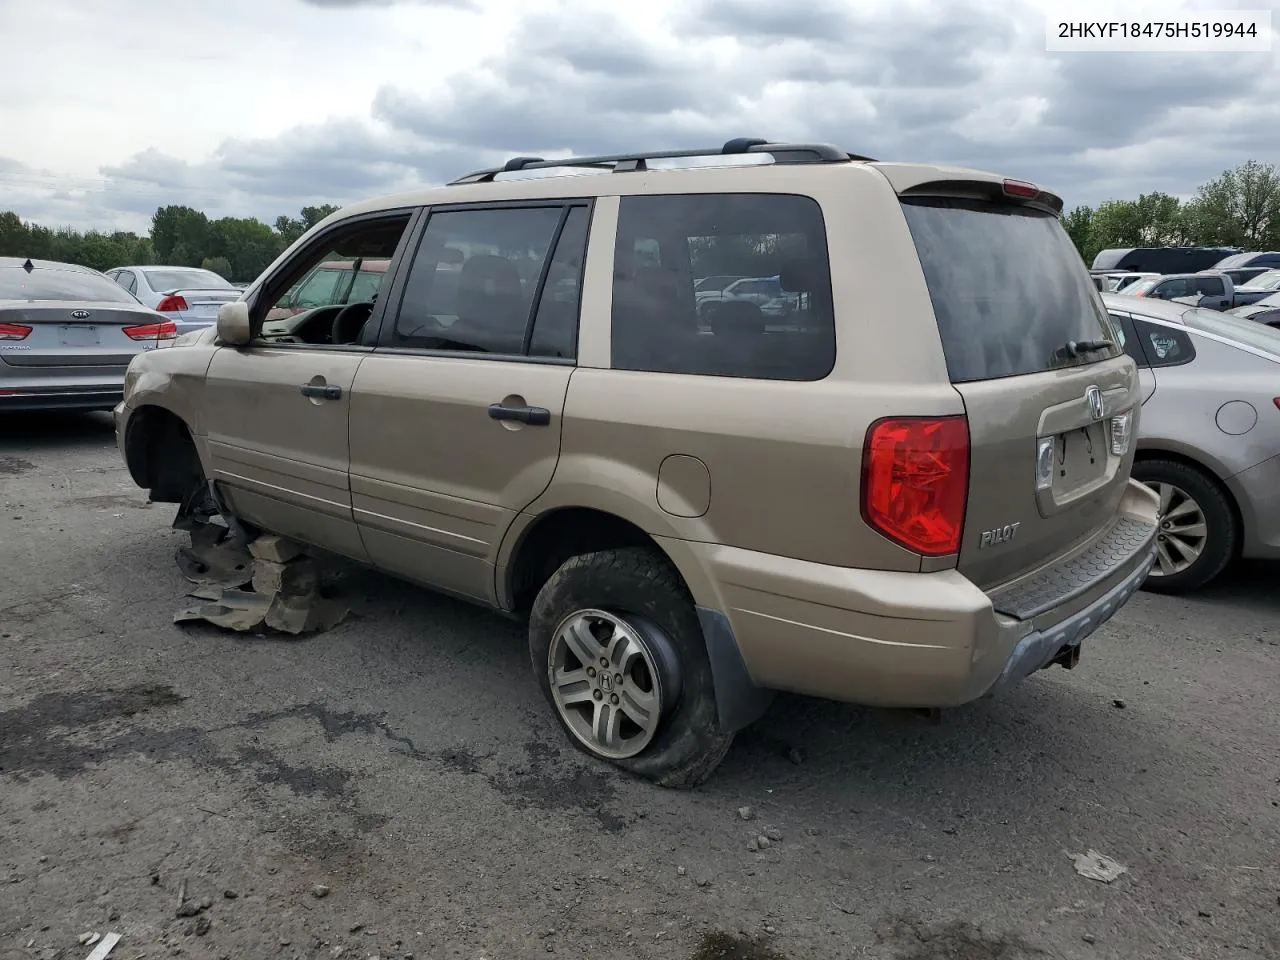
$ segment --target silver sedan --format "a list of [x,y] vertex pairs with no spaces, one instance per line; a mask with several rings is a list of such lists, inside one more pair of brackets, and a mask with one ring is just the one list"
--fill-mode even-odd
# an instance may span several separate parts
[[1124,348],[1137,362],[1144,396],[1133,476],[1156,490],[1160,497],[1158,560],[1145,589],[1169,593],[1191,591],[1212,581],[1236,558],[1280,558],[1280,330],[1224,313],[1164,301],[1105,293],[1102,298],[1124,339]]
[[125,370],[135,354],[169,344],[178,336],[175,322],[142,304],[102,274],[85,267],[49,261],[0,257],[0,411],[61,409],[110,410],[122,399]]

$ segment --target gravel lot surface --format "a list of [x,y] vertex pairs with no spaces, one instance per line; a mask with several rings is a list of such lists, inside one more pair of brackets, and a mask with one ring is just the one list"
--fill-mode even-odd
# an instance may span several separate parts
[[[83,934],[122,934],[110,958],[519,958],[548,956],[682,960],[1157,958],[1280,958],[1280,566],[1249,565],[1194,600],[1141,595],[1089,643],[1076,671],[1043,671],[1008,697],[945,713],[938,725],[918,716],[787,697],[737,743],[715,778],[697,793],[666,792],[591,763],[566,743],[532,683],[521,626],[366,571],[351,574],[342,589],[357,615],[330,632],[303,640],[245,637],[171,623],[188,587],[174,565],[173,507],[147,504],[121,467],[106,417],[16,415],[0,432],[0,958],[86,958]],[[1092,850],[1128,868],[1110,885],[1078,876],[1070,855]]]

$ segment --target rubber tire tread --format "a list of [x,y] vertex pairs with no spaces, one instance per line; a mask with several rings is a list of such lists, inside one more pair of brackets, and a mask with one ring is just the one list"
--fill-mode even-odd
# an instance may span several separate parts
[[694,602],[677,571],[665,557],[649,548],[630,547],[579,554],[564,562],[540,589],[531,611],[528,636],[531,661],[536,680],[571,743],[593,757],[600,760],[569,731],[553,702],[547,668],[553,629],[572,611],[591,608],[603,609],[625,618],[628,613],[642,616],[660,628],[672,642],[680,663],[682,688],[679,702],[668,713],[656,737],[639,756],[609,762],[631,773],[668,788],[691,789],[706,781],[726,756],[734,736],[723,732],[719,725],[712,672]]
[[1240,531],[1232,505],[1219,483],[1202,470],[1179,461],[1164,459],[1153,459],[1135,462],[1131,475],[1141,482],[1166,482],[1185,490],[1199,505],[1204,514],[1208,530],[1205,547],[1199,559],[1183,572],[1162,577],[1149,576],[1142,587],[1144,591],[1163,594],[1180,594],[1200,589],[1218,577],[1234,559],[1239,549]]

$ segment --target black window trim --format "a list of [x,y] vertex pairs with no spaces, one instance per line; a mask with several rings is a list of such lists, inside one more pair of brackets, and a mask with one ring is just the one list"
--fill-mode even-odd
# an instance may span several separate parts
[[[441,204],[422,208],[422,216],[416,228],[411,250],[405,256],[406,269],[397,269],[397,275],[388,289],[387,304],[395,303],[395,310],[386,309],[382,314],[375,349],[378,354],[415,356],[567,366],[577,366],[577,345],[582,313],[582,292],[594,218],[595,196],[582,196],[531,200],[504,200]],[[526,321],[522,354],[516,354],[427,348],[397,345],[394,340],[395,324],[399,317],[414,259],[429,227],[432,215],[438,213],[545,208],[561,207],[561,214],[541,269],[539,279]],[[533,330],[541,302],[542,293],[559,240],[570,213],[576,207],[585,208],[588,216],[587,238],[579,274],[579,294],[577,315],[574,325],[574,358],[528,356]]]
[[[1132,329],[1134,348],[1138,354],[1135,358],[1129,351],[1127,341],[1121,348],[1124,354],[1131,357],[1140,368],[1151,368],[1150,362],[1134,323],[1136,317],[1131,312],[1108,308],[1107,312],[1116,326],[1121,328],[1123,335],[1128,338]],[[1127,324],[1129,329],[1125,329],[1122,325]]]
[[[371,353],[374,349],[376,332],[380,330],[390,297],[374,306],[359,342],[347,344],[313,344],[293,342],[270,342],[259,339],[266,309],[258,316],[261,304],[273,304],[275,299],[309,274],[316,264],[296,275],[290,272],[290,267],[320,252],[335,235],[346,233],[354,226],[398,219],[409,216],[388,268],[389,291],[398,279],[408,243],[423,218],[423,207],[402,206],[355,215],[332,225],[295,252],[260,282],[249,303],[253,339],[237,349],[263,348],[346,353]],[[289,282],[281,282],[281,278],[292,278]]]

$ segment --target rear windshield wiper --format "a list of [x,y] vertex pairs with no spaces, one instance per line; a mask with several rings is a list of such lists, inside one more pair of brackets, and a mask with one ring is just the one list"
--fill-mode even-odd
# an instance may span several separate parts
[[1069,358],[1076,358],[1084,354],[1104,349],[1111,349],[1116,346],[1113,341],[1105,339],[1095,339],[1093,340],[1069,340],[1057,351]]

